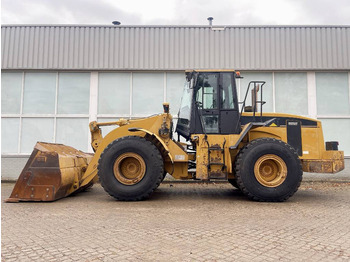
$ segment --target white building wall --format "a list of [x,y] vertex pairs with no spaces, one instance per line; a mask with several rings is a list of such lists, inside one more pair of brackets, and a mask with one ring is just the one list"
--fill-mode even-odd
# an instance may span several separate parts
[[[63,143],[84,151],[92,152],[90,145],[90,136],[88,124],[91,121],[111,121],[121,118],[133,118],[142,117],[162,112],[162,102],[170,102],[171,113],[176,116],[180,103],[185,75],[183,71],[115,71],[67,72],[57,71],[41,72],[25,71],[2,71],[2,176],[16,178],[24,164],[23,159],[29,156],[36,141]],[[262,108],[266,112],[276,112],[297,114],[319,119],[323,122],[325,141],[340,141],[339,149],[344,150],[346,155],[350,157],[350,134],[346,131],[350,130],[350,72],[283,72],[279,71],[261,72],[240,72],[245,79],[239,79],[237,83],[239,96],[242,102],[248,82],[252,80],[263,80],[267,82],[263,89],[264,100],[268,103]],[[103,127],[103,134],[108,133],[113,127]]]

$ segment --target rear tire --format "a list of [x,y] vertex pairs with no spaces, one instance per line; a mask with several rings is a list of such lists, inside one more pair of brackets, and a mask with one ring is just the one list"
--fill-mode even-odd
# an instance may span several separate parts
[[235,168],[237,183],[242,192],[251,199],[257,201],[281,202],[286,200],[294,194],[299,187],[302,180],[302,169],[301,162],[295,150],[289,145],[280,140],[269,138],[262,138],[251,141],[246,147],[244,147],[240,152],[236,159]]
[[118,200],[129,201],[136,201],[148,198],[151,194],[159,185],[162,180],[164,171],[162,157],[156,146],[142,137],[132,136],[127,136],[114,141],[107,146],[100,157],[98,165],[98,173],[101,184],[105,191]]

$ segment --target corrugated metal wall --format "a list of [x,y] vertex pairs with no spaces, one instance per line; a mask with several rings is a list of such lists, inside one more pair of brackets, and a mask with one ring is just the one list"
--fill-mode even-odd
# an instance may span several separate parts
[[242,70],[345,70],[350,69],[350,26],[290,26],[280,27],[264,26],[258,27],[240,26],[234,27],[228,26],[223,30],[213,30],[207,26],[67,26],[19,26],[5,25],[1,27],[2,39],[2,69],[48,69],[103,70],[172,70],[218,68],[232,68]]

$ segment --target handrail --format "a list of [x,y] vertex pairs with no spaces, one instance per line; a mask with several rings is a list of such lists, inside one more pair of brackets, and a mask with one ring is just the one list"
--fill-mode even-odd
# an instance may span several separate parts
[[[243,102],[239,102],[241,105],[241,103],[243,104],[241,110],[238,121],[237,122],[236,131],[238,128],[238,126],[240,123],[241,116],[245,107],[246,101],[248,94],[252,83],[253,85],[253,90],[256,90],[258,86],[260,84],[261,91],[260,96],[260,101],[255,100],[255,105],[253,106],[252,104],[253,110],[253,121],[255,121],[256,105],[258,103],[260,103],[260,120],[262,123],[262,107],[264,103],[266,102],[262,101],[263,90],[263,86],[264,86],[266,82],[264,81],[250,81],[247,88]],[[255,91],[255,92],[256,93],[258,91]]]

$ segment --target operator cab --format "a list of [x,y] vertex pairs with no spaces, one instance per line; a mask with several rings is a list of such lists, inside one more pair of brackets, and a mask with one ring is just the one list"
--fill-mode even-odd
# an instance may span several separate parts
[[208,72],[206,71],[191,71],[186,73],[186,77],[187,81],[184,88],[181,105],[179,112],[179,116],[176,128],[176,132],[188,140],[192,134],[239,134],[241,129],[239,122],[240,116],[237,98],[236,80],[237,74],[233,71]]

